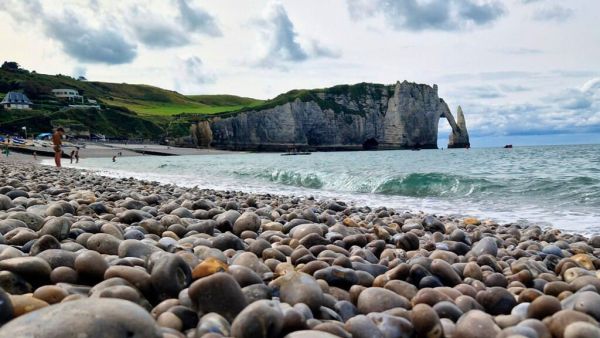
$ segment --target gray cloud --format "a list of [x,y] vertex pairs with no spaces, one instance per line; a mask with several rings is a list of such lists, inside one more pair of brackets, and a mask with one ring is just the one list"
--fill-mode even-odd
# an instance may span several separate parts
[[270,3],[265,10],[261,19],[255,21],[255,25],[258,29],[259,37],[258,46],[260,50],[258,54],[258,59],[254,64],[260,67],[267,67],[276,66],[282,68],[282,63],[289,62],[300,62],[305,61],[311,58],[336,58],[340,57],[340,52],[323,45],[314,39],[308,39],[306,47],[302,46],[298,40],[298,35],[295,30],[293,22],[290,19],[283,5],[279,2],[275,1]]
[[565,21],[571,17],[574,13],[572,9],[560,6],[553,6],[551,7],[544,7],[539,9],[533,14],[533,18],[538,21],[550,21],[561,22]]
[[47,35],[60,43],[65,53],[78,60],[84,62],[95,63],[118,64],[131,62],[137,56],[137,48],[135,43],[126,40],[120,32],[111,29],[109,25],[105,25],[101,28],[95,28],[88,25],[77,15],[69,11],[65,11],[61,17],[45,16],[43,19],[44,30]]
[[139,10],[135,7],[131,13],[129,20],[134,33],[140,42],[149,47],[154,48],[161,48],[176,47],[186,45],[190,42],[188,35],[181,27],[176,25],[172,22],[164,19],[159,15],[147,11]]
[[202,61],[198,56],[191,56],[190,57],[179,59],[176,65],[173,78],[175,90],[182,92],[192,92],[202,85],[216,82],[216,76],[206,70]]
[[222,33],[215,19],[211,14],[204,10],[190,5],[187,0],[176,0],[180,15],[179,17],[184,27],[190,31],[205,34],[211,36],[222,36]]
[[379,14],[383,15],[384,19],[396,30],[422,31],[427,30],[447,30],[456,31],[489,24],[493,22],[507,12],[501,2],[496,0],[479,1],[471,0],[433,0],[425,2],[416,0],[348,0],[347,4],[352,18],[359,19]]
[[470,100],[465,96],[463,107],[467,115],[470,131],[473,136],[506,135],[521,135],[596,132],[600,131],[600,77],[588,81],[579,88],[565,88],[551,95],[543,97],[538,101],[524,104],[506,104],[492,105],[476,100]]
[[521,47],[517,47],[519,48],[513,48],[501,50],[495,50],[503,53],[507,54],[522,55],[531,55],[542,54],[543,52],[542,50],[533,48]]

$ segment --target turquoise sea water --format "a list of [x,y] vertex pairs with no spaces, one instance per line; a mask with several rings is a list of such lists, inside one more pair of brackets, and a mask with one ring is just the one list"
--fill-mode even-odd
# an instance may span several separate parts
[[491,148],[444,150],[315,153],[309,156],[281,156],[277,154],[256,154],[250,153],[171,157],[141,157],[119,158],[115,164],[109,159],[86,159],[80,163],[82,167],[97,169],[101,174],[140,178],[175,184],[225,190],[237,190],[342,199],[362,205],[391,207],[401,210],[423,211],[444,214],[457,214],[491,218],[507,222],[526,222],[591,233],[600,232],[600,145],[576,145],[566,146],[517,147],[513,149]]

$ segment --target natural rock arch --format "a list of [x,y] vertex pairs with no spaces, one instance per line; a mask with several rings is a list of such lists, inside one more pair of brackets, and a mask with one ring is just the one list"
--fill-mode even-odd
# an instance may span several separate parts
[[459,105],[457,111],[457,116],[456,121],[449,110],[444,110],[441,117],[445,117],[452,129],[450,136],[449,134],[448,148],[469,148],[470,144],[469,137],[463,112],[461,107]]

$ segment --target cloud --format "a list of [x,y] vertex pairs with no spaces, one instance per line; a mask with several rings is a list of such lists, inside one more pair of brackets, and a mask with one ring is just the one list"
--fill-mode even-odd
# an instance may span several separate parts
[[198,56],[190,56],[188,57],[179,58],[175,66],[174,77],[174,86],[176,91],[183,92],[190,92],[197,91],[203,85],[216,82],[216,76],[212,73],[206,70],[202,61]]
[[151,12],[134,7],[129,20],[134,33],[140,42],[149,47],[154,48],[162,48],[177,47],[189,44],[188,34],[179,26],[175,25],[172,21],[166,20],[161,16]]
[[561,22],[565,21],[571,17],[575,13],[572,9],[560,6],[554,6],[552,7],[544,7],[539,9],[533,14],[533,18],[538,21],[548,21]]
[[219,27],[215,19],[211,14],[204,10],[190,5],[187,0],[176,0],[179,13],[179,17],[184,27],[190,31],[215,37],[222,36],[222,32]]
[[428,30],[444,30],[457,31],[490,24],[505,14],[506,10],[500,1],[494,0],[432,0],[428,1],[410,0],[348,0],[347,4],[351,16],[355,19],[362,19],[377,15],[382,15],[386,22],[397,30],[421,31]]
[[532,55],[541,54],[544,52],[543,51],[539,49],[522,47],[517,47],[519,48],[512,48],[500,50],[495,50],[503,53],[507,54],[522,55]]
[[477,136],[502,135],[535,135],[566,133],[577,133],[600,132],[600,78],[595,78],[585,82],[580,88],[564,88],[552,94],[541,98],[536,102],[492,105],[476,100],[470,100],[466,97],[462,105],[465,111],[470,134]]
[[303,39],[307,42],[305,47],[300,43],[298,34],[283,5],[278,1],[272,1],[267,6],[263,12],[261,18],[253,22],[258,31],[257,53],[257,57],[253,64],[260,67],[270,67],[274,66],[282,68],[283,64],[287,62],[302,62],[312,58],[337,58],[341,56],[340,52],[324,46],[316,40],[312,39]]
[[102,25],[100,28],[92,27],[76,14],[67,10],[60,16],[44,16],[43,23],[45,34],[61,44],[63,51],[72,57],[82,62],[113,64],[121,64],[130,62],[137,56],[137,47],[135,43],[126,40],[121,32],[114,30],[107,24]]

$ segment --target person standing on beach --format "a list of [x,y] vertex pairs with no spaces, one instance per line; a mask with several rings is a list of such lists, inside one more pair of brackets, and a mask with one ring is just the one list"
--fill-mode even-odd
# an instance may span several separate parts
[[70,154],[70,164],[74,163],[73,162],[73,159],[75,155],[75,150],[72,150]]
[[76,147],[74,155],[75,155],[76,163],[80,162],[79,161],[79,153],[80,147]]
[[62,127],[58,127],[52,137],[53,147],[55,154],[55,161],[56,167],[61,167],[61,163],[62,149],[61,150],[62,142],[62,137],[64,134],[64,130]]

